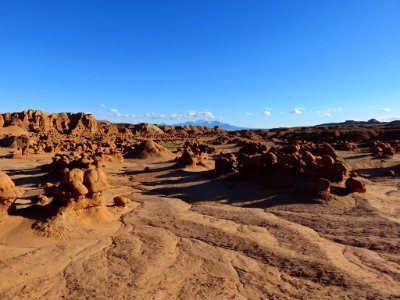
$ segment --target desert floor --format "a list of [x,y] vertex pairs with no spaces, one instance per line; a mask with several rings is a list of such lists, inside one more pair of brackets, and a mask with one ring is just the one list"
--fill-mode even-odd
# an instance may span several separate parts
[[[17,202],[17,214],[0,218],[0,299],[268,299],[365,299],[400,299],[400,177],[381,177],[382,169],[400,163],[400,156],[382,160],[360,152],[340,152],[352,169],[363,175],[367,185],[367,193],[341,194],[333,195],[332,200],[324,203],[311,203],[297,191],[290,188],[268,188],[261,178],[246,181],[214,176],[211,171],[213,164],[211,159],[208,167],[192,169],[175,169],[173,160],[150,160],[125,159],[123,164],[111,164],[104,168],[112,188],[105,193],[107,207],[72,213],[37,227],[40,210],[30,205],[30,198],[43,192],[43,185],[51,180],[40,167],[51,161],[51,153],[14,159],[0,158],[0,169],[10,175],[17,186],[25,187],[26,193]],[[125,208],[113,206],[113,196],[124,195],[133,201]],[[1,149],[0,155],[5,156],[11,149]],[[148,166],[150,171],[142,171]]]

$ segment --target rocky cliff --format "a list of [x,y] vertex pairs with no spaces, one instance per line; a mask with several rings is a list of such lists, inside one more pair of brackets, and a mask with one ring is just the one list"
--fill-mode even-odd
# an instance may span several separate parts
[[80,113],[56,113],[52,114],[36,110],[26,110],[22,112],[6,113],[0,115],[0,127],[7,126],[16,125],[30,132],[45,134],[54,133],[76,135],[99,133],[100,128],[94,116],[90,114]]

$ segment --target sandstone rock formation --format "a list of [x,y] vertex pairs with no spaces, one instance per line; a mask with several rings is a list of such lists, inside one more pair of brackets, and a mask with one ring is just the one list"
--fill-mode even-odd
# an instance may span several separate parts
[[207,145],[196,142],[185,142],[184,146],[178,150],[176,160],[177,162],[176,167],[181,167],[183,168],[188,167],[201,166],[205,166],[205,162],[208,158],[208,154],[215,152],[215,148]]
[[100,206],[104,206],[104,200],[102,192],[111,187],[108,183],[104,172],[101,167],[94,167],[92,166],[88,169],[75,168],[71,170],[67,170],[59,185],[47,184],[45,191],[46,195],[54,198],[52,202],[57,208],[68,207],[76,210],[88,207]]
[[359,180],[352,177],[351,177],[347,179],[345,184],[348,191],[351,192],[363,193],[366,192],[366,188],[364,183]]
[[49,133],[70,134],[74,135],[91,134],[95,133],[99,131],[99,127],[93,115],[81,113],[69,113],[51,114],[36,110],[26,110],[19,113],[6,113],[1,115],[4,121],[4,126],[16,125],[26,130],[31,132],[47,134]]
[[138,145],[127,151],[124,156],[127,158],[137,158],[142,159],[151,158],[155,158],[172,156],[172,153],[166,148],[156,143],[152,140],[144,140]]
[[237,157],[233,154],[224,154],[215,160],[215,170],[216,174],[224,174],[238,171],[240,175],[247,179],[252,178],[266,178],[267,182],[273,185],[286,186],[292,186],[297,182],[311,182],[311,184],[302,183],[308,190],[310,195],[323,195],[329,194],[331,187],[331,183],[343,184],[350,174],[350,169],[339,157],[339,156],[331,145],[326,143],[320,144],[316,144],[305,142],[297,142],[293,144],[286,144],[280,147],[268,147],[262,143],[254,142],[243,142],[243,147],[238,152]]
[[98,168],[94,169],[90,169],[84,172],[84,184],[87,188],[89,193],[96,193],[101,192],[109,188],[110,188],[110,186],[107,181],[106,176],[104,172],[101,168]]
[[400,143],[396,141],[394,141],[391,143],[385,143],[378,141],[376,141],[372,143],[371,147],[371,151],[373,155],[378,156],[394,156],[396,152],[400,152]]
[[115,196],[113,200],[115,205],[117,206],[121,206],[124,207],[128,204],[132,202],[131,201],[129,198],[122,196]]
[[237,170],[237,161],[235,155],[231,153],[226,153],[228,154],[220,154],[220,156],[219,157],[215,159],[215,172],[218,174],[224,174],[234,172]]
[[23,194],[23,190],[20,188],[15,186],[14,182],[11,179],[6,173],[0,171],[0,214],[6,214],[10,213],[12,203],[19,197]]

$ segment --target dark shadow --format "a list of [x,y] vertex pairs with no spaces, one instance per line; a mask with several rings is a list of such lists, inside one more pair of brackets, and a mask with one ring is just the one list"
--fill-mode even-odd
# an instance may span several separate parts
[[170,173],[157,176],[163,180],[142,183],[143,185],[156,187],[144,193],[151,195],[162,195],[179,198],[188,203],[215,201],[247,207],[266,208],[273,207],[279,205],[286,205],[304,203],[315,203],[312,197],[297,195],[294,188],[282,187],[275,188],[269,186],[268,179],[262,176],[249,179],[238,174],[234,174],[227,176],[217,177],[213,171],[195,172],[190,172],[183,170],[177,170]]
[[367,157],[371,157],[371,153],[367,153],[363,154],[360,154],[346,157],[347,160],[358,159]]
[[21,170],[11,169],[4,171],[10,176],[22,175],[24,177],[14,178],[12,179],[16,186],[37,186],[43,184],[47,182],[55,183],[59,180],[53,177],[48,175],[47,172],[42,170],[40,166],[32,169],[23,169]]
[[244,205],[241,207],[254,208],[271,208],[277,206],[282,206],[296,204],[310,204],[317,203],[312,198],[308,198],[292,196],[283,194],[276,193],[271,197],[264,200]]
[[149,171],[144,171],[144,168],[141,170],[127,171],[123,174],[130,176],[132,176],[144,173],[156,173],[166,171],[171,169],[172,168],[171,165],[169,165],[165,167],[153,168],[149,167]]
[[387,172],[391,170],[394,170],[396,174],[400,172],[400,165],[394,165],[396,166],[392,166],[383,168],[376,167],[372,168],[365,168],[355,169],[354,171],[357,173],[365,175],[367,178],[380,177],[391,177],[387,175]]
[[56,201],[52,201],[47,205],[43,206],[34,204],[26,205],[17,205],[15,210],[11,213],[14,215],[23,216],[21,217],[27,218],[38,221],[49,219],[55,216],[58,212],[61,206],[58,202],[57,204]]
[[10,176],[17,175],[36,175],[40,174],[45,173],[41,168],[42,167],[34,167],[36,168],[28,169],[9,169],[4,171]]
[[333,195],[340,196],[346,196],[350,194],[352,192],[349,192],[346,188],[337,186],[331,186],[331,189],[330,190]]

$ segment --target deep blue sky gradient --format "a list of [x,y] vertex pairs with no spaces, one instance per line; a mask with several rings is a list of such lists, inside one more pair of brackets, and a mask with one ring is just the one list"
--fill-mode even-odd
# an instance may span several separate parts
[[245,1],[105,1],[101,0],[83,1],[40,1],[0,0],[0,112],[19,111],[30,108],[53,112],[70,111],[92,112],[100,119],[109,119],[114,121],[176,123],[191,119],[214,118],[237,125],[252,127],[267,127],[305,125],[344,120],[377,118],[381,120],[400,119],[400,0],[385,0]]

